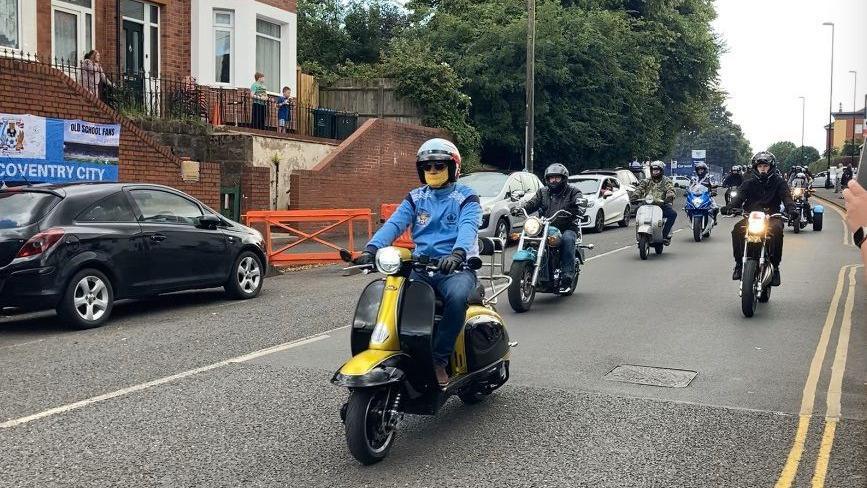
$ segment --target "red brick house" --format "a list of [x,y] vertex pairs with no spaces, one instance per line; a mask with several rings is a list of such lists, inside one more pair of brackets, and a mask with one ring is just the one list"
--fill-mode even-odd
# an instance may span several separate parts
[[278,92],[282,85],[295,86],[297,20],[295,0],[0,0],[0,48],[22,53],[38,54],[43,61],[60,61],[76,67],[91,48],[100,51],[103,68],[109,73],[145,73],[154,78],[178,78],[191,75],[204,85],[250,87],[254,71],[265,72],[271,92]]

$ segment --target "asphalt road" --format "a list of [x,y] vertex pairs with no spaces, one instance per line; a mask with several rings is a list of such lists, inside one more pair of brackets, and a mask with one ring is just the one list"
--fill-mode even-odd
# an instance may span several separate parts
[[[348,356],[348,325],[356,298],[370,276],[341,277],[335,266],[294,272],[268,280],[260,298],[247,302],[226,302],[218,291],[179,294],[119,305],[110,324],[94,331],[66,332],[49,313],[0,320],[0,486],[289,486],[296,487],[427,486],[749,487],[808,486],[851,487],[867,487],[867,318],[863,268],[843,268],[858,261],[836,212],[829,208],[824,231],[786,235],[782,285],[751,320],[741,316],[736,282],[731,281],[730,219],[723,220],[709,240],[694,244],[688,232],[679,232],[664,254],[639,261],[631,228],[584,235],[595,245],[573,298],[540,295],[529,314],[513,314],[504,297],[499,306],[519,347],[513,351],[512,380],[484,403],[470,408],[453,399],[437,417],[407,417],[390,458],[374,467],[359,467],[346,449],[338,411],[347,394],[327,383],[332,373]],[[669,388],[611,381],[603,377],[620,364],[688,370],[697,373],[687,387]]]

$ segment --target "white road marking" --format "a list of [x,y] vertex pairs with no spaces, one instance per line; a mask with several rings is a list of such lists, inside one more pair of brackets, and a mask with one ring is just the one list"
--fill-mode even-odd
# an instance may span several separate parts
[[294,348],[329,338],[328,332],[333,332],[350,326],[343,326],[312,336],[280,344],[244,355],[232,358],[216,363],[185,371],[180,373],[139,384],[50,409],[31,415],[10,420],[0,423],[0,428],[4,429],[14,427],[51,416],[64,413],[96,403],[122,396],[181,379],[236,363],[246,362],[264,356]]
[[39,340],[34,340],[20,343],[3,346],[0,346],[0,349],[4,349],[11,348],[33,344],[41,342],[42,342],[46,339],[37,339]]

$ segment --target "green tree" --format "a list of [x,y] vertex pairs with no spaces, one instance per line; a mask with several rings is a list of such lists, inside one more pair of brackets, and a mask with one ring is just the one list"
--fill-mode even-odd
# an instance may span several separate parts
[[[784,166],[785,161],[787,161],[791,153],[797,150],[797,146],[793,142],[787,141],[779,141],[769,146],[766,150],[774,154],[779,165]],[[785,167],[780,169],[785,171],[789,167]]]
[[[706,150],[706,162],[726,169],[736,164],[747,164],[752,155],[750,144],[743,134],[741,127],[731,120],[732,114],[725,109],[720,102],[705,118],[698,129],[683,132],[678,135],[674,148],[668,158],[683,162],[691,162],[691,150]],[[724,97],[718,96],[717,100],[721,101]]]
[[809,146],[802,146],[789,153],[788,157],[785,160],[782,165],[783,166],[782,171],[788,171],[793,166],[798,165],[803,166],[807,166],[820,159],[820,154],[816,148]]

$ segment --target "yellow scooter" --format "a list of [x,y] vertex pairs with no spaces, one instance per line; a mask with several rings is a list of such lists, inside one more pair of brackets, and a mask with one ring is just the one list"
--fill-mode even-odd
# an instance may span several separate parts
[[[384,460],[392,446],[398,425],[404,414],[435,415],[448,398],[455,395],[468,404],[478,403],[508,380],[510,348],[517,344],[510,343],[502,319],[494,308],[497,296],[507,289],[510,277],[495,273],[497,266],[502,274],[504,262],[502,239],[480,239],[481,254],[491,256],[490,275],[480,279],[490,280],[492,296],[485,298],[485,287],[480,284],[469,300],[464,328],[458,336],[449,366],[450,382],[446,387],[440,387],[434,374],[432,355],[432,343],[443,304],[427,283],[410,279],[410,272],[437,273],[436,263],[421,257],[413,257],[408,248],[384,247],[376,253],[375,270],[387,276],[367,284],[358,302],[350,333],[352,358],[333,375],[332,384],[350,389],[349,399],[340,409],[349,450],[359,462],[368,465]],[[344,268],[347,275],[374,271],[372,264]],[[481,258],[470,258],[465,269],[479,270],[483,265]],[[342,249],[341,258],[351,262],[352,254]],[[495,284],[501,281],[506,283],[497,290]],[[496,254],[500,254],[500,263],[494,263]]]

